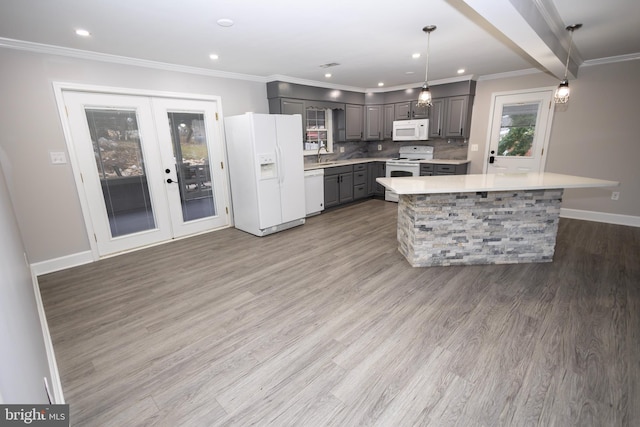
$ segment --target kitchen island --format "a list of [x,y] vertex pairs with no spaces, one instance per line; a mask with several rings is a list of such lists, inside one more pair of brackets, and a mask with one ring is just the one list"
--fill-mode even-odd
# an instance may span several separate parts
[[399,250],[413,267],[460,265],[548,262],[553,260],[562,196],[565,188],[611,187],[618,186],[618,182],[551,173],[528,173],[524,174],[489,174],[419,177],[377,178],[377,182],[399,194],[397,233]]

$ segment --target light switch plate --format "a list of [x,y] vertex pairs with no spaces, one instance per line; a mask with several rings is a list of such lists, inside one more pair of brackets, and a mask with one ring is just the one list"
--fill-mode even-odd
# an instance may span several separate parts
[[478,148],[478,144],[471,144],[471,151],[473,152],[477,152],[479,147]]
[[51,151],[50,154],[51,163],[54,164],[66,164],[67,162],[65,152],[55,152]]
[[344,147],[340,147],[340,153],[344,153]]

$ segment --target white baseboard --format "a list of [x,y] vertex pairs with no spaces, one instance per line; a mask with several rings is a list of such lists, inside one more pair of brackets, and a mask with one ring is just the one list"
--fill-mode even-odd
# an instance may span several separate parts
[[61,382],[54,350],[43,304],[36,274],[31,270],[35,298],[40,322],[43,335],[46,354],[49,367],[50,385],[51,396],[54,404],[64,404],[65,402]]
[[44,261],[31,264],[32,273],[36,276],[58,271],[77,266],[93,262],[95,260],[91,251],[82,252],[61,257]]
[[640,217],[636,216],[624,215],[582,210],[561,208],[560,217],[564,218],[584,220],[629,226],[640,227]]

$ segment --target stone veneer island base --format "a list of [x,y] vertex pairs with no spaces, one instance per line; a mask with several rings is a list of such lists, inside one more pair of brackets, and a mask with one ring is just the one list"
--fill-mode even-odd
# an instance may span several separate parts
[[399,250],[413,267],[485,264],[498,264],[532,262],[550,262],[553,258],[563,189],[550,189],[549,190],[507,191],[481,193],[452,193],[425,195],[402,195],[399,200],[398,215],[398,234]]
[[617,182],[549,173],[529,173],[525,174],[489,174],[423,177],[378,178],[377,181],[399,195],[397,234],[399,250],[413,267],[549,262],[553,259],[561,205],[564,188],[607,187],[618,186]]

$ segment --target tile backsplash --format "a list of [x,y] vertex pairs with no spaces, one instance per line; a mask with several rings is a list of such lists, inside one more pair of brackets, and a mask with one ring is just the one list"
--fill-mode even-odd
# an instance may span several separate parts
[[[415,145],[425,145],[434,147],[434,159],[459,160],[463,160],[467,159],[468,145],[465,140],[457,139],[446,140],[444,139],[433,139],[427,141],[405,142],[397,142],[389,140],[366,142],[341,142],[333,144],[334,153],[328,154],[321,154],[322,161],[328,161],[345,160],[355,158],[378,157],[389,158],[398,156],[400,146]],[[315,163],[317,158],[316,156],[305,156],[305,163]],[[344,152],[340,153],[340,147],[344,147]],[[378,150],[378,145],[381,145],[382,150]]]

